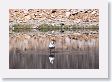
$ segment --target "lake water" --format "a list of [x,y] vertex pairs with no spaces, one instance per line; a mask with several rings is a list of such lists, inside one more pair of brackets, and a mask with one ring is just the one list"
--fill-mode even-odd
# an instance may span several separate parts
[[[61,36],[63,35],[53,36],[51,38],[51,35],[37,35],[30,37],[26,35],[24,37],[19,35],[18,36],[16,35],[18,37],[8,37],[10,38],[9,45],[10,43],[9,50],[9,68],[12,69],[98,69],[99,67],[99,39],[97,38],[93,38],[85,40],[86,39],[81,38],[77,39],[73,38],[70,38],[70,36],[66,35]],[[54,38],[56,42],[55,43],[55,49],[51,50],[51,54],[48,46],[52,38]],[[54,55],[54,61],[52,65],[49,60],[49,54]]]

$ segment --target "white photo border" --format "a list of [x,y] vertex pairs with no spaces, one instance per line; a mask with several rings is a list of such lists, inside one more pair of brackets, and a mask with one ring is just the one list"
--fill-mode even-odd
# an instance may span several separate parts
[[[0,20],[1,24],[0,31],[0,48],[1,52],[0,63],[0,76],[4,78],[108,78],[108,5],[107,0],[32,0],[1,0],[0,9],[1,14],[0,17],[3,20]],[[99,69],[9,69],[9,9],[99,9]]]

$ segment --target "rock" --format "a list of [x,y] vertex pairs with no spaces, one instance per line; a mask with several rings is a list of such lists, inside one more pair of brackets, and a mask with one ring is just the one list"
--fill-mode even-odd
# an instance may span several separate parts
[[[34,23],[38,25],[45,23],[48,24],[54,24],[59,25],[57,24],[64,23],[66,25],[73,25],[74,23],[76,24],[80,24],[78,25],[84,24],[88,22],[90,24],[94,24],[96,21],[98,25],[99,19],[99,10],[97,9],[10,9],[9,12],[9,23],[15,22],[16,20],[16,23],[32,23],[32,24]],[[35,20],[39,22],[37,23],[33,22],[36,21]]]

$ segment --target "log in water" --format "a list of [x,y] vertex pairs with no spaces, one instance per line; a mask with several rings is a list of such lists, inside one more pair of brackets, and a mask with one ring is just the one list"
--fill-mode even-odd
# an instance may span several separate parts
[[[37,35],[33,36],[24,35],[26,37],[23,37],[23,35],[16,35],[17,36],[10,37],[9,60],[9,68],[12,69],[98,69],[99,67],[99,42],[98,38],[88,39],[87,40],[83,39],[77,39],[77,37],[73,38],[72,38],[69,36],[59,36],[59,35],[54,37],[49,36],[45,35],[47,36],[42,35],[42,36]],[[55,39],[55,49],[51,51],[52,53],[55,57],[53,64],[50,63],[49,59],[50,51],[48,47],[49,43],[50,42],[52,38]]]

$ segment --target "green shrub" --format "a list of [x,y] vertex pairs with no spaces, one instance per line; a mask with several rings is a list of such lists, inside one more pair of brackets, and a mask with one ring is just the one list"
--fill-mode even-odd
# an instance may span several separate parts
[[[39,30],[42,32],[46,32],[54,30],[54,31],[63,29],[64,30],[71,30],[84,29],[97,29],[100,27],[97,25],[88,25],[82,26],[74,24],[75,25],[64,25],[66,24],[60,25],[62,24],[58,25],[54,24],[55,25],[49,24],[43,24],[39,25]],[[27,32],[32,30],[32,25],[30,24],[14,24],[13,27],[14,27],[13,32]]]
[[31,31],[32,25],[28,24],[15,24],[11,27],[15,28],[11,31],[18,32]]
[[97,25],[92,25],[88,26],[88,28],[98,29],[100,27]]

